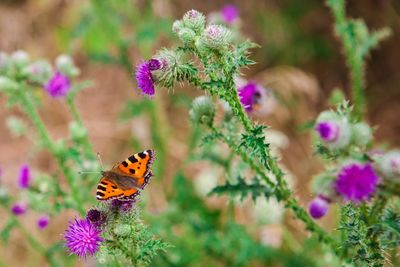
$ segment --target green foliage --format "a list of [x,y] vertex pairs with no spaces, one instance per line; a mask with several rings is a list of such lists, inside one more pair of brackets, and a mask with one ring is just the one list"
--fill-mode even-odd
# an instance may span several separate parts
[[107,222],[102,230],[102,236],[105,240],[102,244],[100,250],[96,256],[99,263],[113,266],[124,266],[128,265],[135,266],[141,266],[148,265],[155,256],[170,247],[170,245],[158,239],[156,239],[146,225],[142,222],[138,208],[134,208],[130,211],[124,212],[110,209],[110,207],[102,207],[103,210],[107,210]]
[[372,49],[377,47],[380,42],[390,36],[391,32],[390,29],[386,28],[371,32],[367,27],[364,21],[360,19],[350,19],[346,18],[345,9],[346,0],[327,0],[326,3],[331,9],[335,19],[335,30],[343,45],[345,56],[349,70],[351,79],[351,83],[352,97],[355,109],[354,116],[356,119],[361,120],[364,116],[366,111],[365,90],[365,72],[366,58]]
[[239,176],[238,175],[236,183],[231,183],[227,180],[224,185],[218,186],[213,189],[209,194],[211,195],[215,194],[220,195],[226,194],[232,196],[232,197],[239,196],[242,201],[247,197],[250,196],[254,202],[255,202],[258,197],[263,197],[268,198],[272,196],[272,191],[269,187],[265,186],[257,176],[254,176],[251,182],[247,184],[243,177]]

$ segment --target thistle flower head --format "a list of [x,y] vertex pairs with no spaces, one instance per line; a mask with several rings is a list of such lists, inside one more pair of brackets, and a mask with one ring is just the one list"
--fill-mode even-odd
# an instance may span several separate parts
[[55,61],[56,68],[61,72],[69,77],[74,77],[78,76],[80,72],[78,68],[75,65],[72,59],[69,55],[63,54],[57,57]]
[[339,172],[336,179],[335,184],[335,190],[345,199],[357,203],[367,200],[371,197],[376,190],[377,186],[379,182],[379,178],[375,172],[375,171],[370,163],[350,163],[343,166]]
[[185,27],[192,30],[196,33],[200,33],[204,30],[205,26],[206,19],[204,15],[201,13],[195,10],[189,10],[183,17],[183,22]]
[[66,244],[70,252],[80,257],[84,258],[88,255],[93,256],[99,249],[100,245],[103,240],[100,236],[101,231],[97,228],[87,219],[75,219],[75,221],[69,223],[69,227],[66,231],[64,236]]
[[352,128],[346,117],[341,117],[337,114],[331,111],[326,111],[321,113],[318,117],[316,121],[316,125],[315,130],[323,143],[332,149],[340,149],[345,147],[349,145],[351,141],[352,133]]
[[232,33],[231,35],[231,33],[228,29],[221,25],[211,25],[206,28],[206,29],[203,34],[201,41],[207,46],[212,49],[216,49],[217,50],[222,48],[228,45],[231,40]]
[[215,113],[215,108],[211,98],[207,96],[200,96],[196,98],[195,98],[192,103],[192,107],[189,114],[191,119],[194,123],[203,124],[210,126],[213,124]]
[[149,64],[145,61],[143,61],[137,66],[135,75],[138,87],[142,90],[143,93],[149,96],[153,96],[155,92],[154,83],[154,82]]
[[28,165],[26,164],[25,164],[21,166],[20,169],[18,180],[18,185],[20,189],[26,189],[29,187],[31,175],[30,174],[30,170]]
[[318,219],[324,217],[327,212],[328,212],[329,206],[329,202],[325,197],[321,196],[317,196],[317,197],[313,199],[309,205],[308,209],[310,214],[314,219]]
[[111,207],[114,209],[116,209],[123,212],[128,212],[133,208],[136,201],[122,201],[117,199],[113,199],[111,203]]
[[225,5],[221,10],[221,15],[226,24],[232,24],[237,20],[239,16],[239,12],[236,6],[231,4],[227,4],[229,5]]
[[263,93],[264,88],[263,88],[254,82],[249,82],[243,86],[238,89],[238,93],[240,101],[244,108],[247,112],[251,112],[260,108],[260,104],[262,103],[263,99],[262,99],[264,94]]
[[331,142],[336,141],[339,135],[339,127],[337,123],[333,122],[326,121],[322,121],[317,124],[315,128],[321,139],[326,142]]
[[106,217],[107,217],[105,213],[100,211],[96,209],[90,209],[87,213],[86,217],[94,226],[98,228],[102,226],[106,221]]
[[12,206],[11,210],[14,215],[19,216],[20,216],[26,213],[27,209],[27,204],[23,202],[17,202]]
[[371,127],[367,124],[363,122],[360,122],[353,125],[352,126],[352,139],[354,143],[358,145],[363,146],[367,145],[372,139],[372,131]]
[[37,224],[38,228],[42,230],[43,229],[44,229],[48,226],[49,222],[50,219],[48,215],[44,215],[40,216],[37,222]]
[[153,59],[155,58],[151,59],[147,62],[147,63],[149,70],[152,71],[161,69],[163,66],[163,62],[161,60],[157,59]]
[[382,173],[385,177],[386,178],[396,178],[400,177],[400,150],[395,150],[387,153],[382,156],[378,161],[379,168]]
[[18,50],[12,53],[10,58],[12,63],[16,66],[20,68],[24,67],[25,66],[29,63],[30,57],[28,53],[22,50]]
[[45,85],[44,88],[51,97],[55,98],[62,97],[67,95],[71,88],[71,84],[69,78],[65,75],[60,72],[56,72]]
[[37,83],[41,85],[42,85],[48,81],[51,77],[52,73],[52,67],[48,62],[43,60],[39,60],[39,61],[34,62],[25,67],[22,71],[29,81]]

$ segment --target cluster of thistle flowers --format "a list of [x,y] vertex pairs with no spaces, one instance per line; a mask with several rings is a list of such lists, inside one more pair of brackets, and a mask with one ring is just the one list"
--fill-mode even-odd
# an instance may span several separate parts
[[371,145],[373,132],[370,126],[363,122],[355,122],[351,120],[349,113],[345,112],[323,111],[316,120],[315,130],[322,146],[330,153],[334,155],[335,166],[329,169],[324,173],[317,176],[314,181],[315,190],[319,195],[309,204],[309,211],[311,216],[317,219],[322,217],[328,212],[329,204],[333,201],[340,201],[340,199],[358,204],[369,201],[380,189],[379,185],[395,183],[400,181],[400,151],[395,150],[387,152],[381,152],[377,153],[372,150],[368,150]]
[[120,225],[119,222],[123,221],[123,217],[131,216],[135,211],[135,201],[121,201],[116,199],[108,203],[100,203],[95,207],[88,210],[85,218],[77,218],[73,221],[70,221],[69,226],[64,235],[65,243],[71,254],[74,254],[85,259],[88,256],[93,256],[100,250],[102,245],[106,245],[104,241],[109,238],[104,238],[110,231],[112,232],[111,236],[121,236],[121,231],[130,232],[131,225],[131,221],[129,225]]
[[[185,67],[186,62],[182,53],[164,49],[160,51],[150,60],[141,62],[137,67],[135,73],[138,86],[144,95],[151,96],[155,95],[155,84],[171,88],[175,81],[181,81],[190,75],[190,63]],[[190,10],[184,15],[182,20],[175,21],[173,25],[173,30],[184,44],[188,47],[194,46],[198,51],[214,50],[215,51],[227,49],[233,41],[232,36],[232,32],[224,26],[215,24],[206,25],[206,19],[203,14],[195,10]],[[247,82],[237,82],[238,94],[241,102],[246,112],[263,111],[263,104],[269,93],[265,88],[253,81]],[[232,5],[227,5],[221,10],[220,15],[227,24],[231,24],[238,20],[238,11],[236,7]]]
[[29,54],[24,51],[20,50],[9,54],[0,51],[0,88],[7,88],[13,80],[18,82],[25,81],[29,85],[42,87],[50,96],[56,98],[66,96],[71,87],[71,79],[79,75],[79,69],[74,64],[71,58],[67,55],[61,55],[56,58],[55,63],[55,68],[47,61],[43,60],[31,61]]
[[[25,200],[26,196],[24,193],[29,190],[31,186],[32,178],[32,173],[30,167],[26,164],[21,165],[17,179],[17,187],[21,190],[21,194],[19,194],[19,198],[17,201],[12,200],[5,187],[1,186],[0,189],[0,199],[3,205],[13,201],[15,202],[11,204],[10,209],[11,213],[15,216],[20,217],[24,216],[27,212],[29,207],[28,206],[28,201]],[[50,221],[50,216],[46,212],[42,214],[38,215],[37,221],[37,225],[38,229],[42,230],[46,228]],[[0,178],[2,175],[0,172]]]

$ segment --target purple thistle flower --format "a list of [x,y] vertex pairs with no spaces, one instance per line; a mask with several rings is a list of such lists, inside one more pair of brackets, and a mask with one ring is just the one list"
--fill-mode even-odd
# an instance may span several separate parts
[[121,211],[125,212],[129,212],[132,208],[136,202],[135,200],[126,201],[122,201],[117,199],[113,200],[112,199],[111,206],[112,208],[121,210]]
[[66,96],[69,91],[71,87],[71,84],[69,78],[65,75],[60,72],[56,72],[50,80],[45,84],[44,88],[51,97],[56,98],[64,96]]
[[239,12],[236,6],[231,4],[227,4],[229,5],[225,5],[221,10],[221,15],[223,19],[227,24],[231,24],[235,22],[239,15]]
[[333,142],[338,139],[339,133],[339,126],[334,122],[322,121],[324,122],[320,122],[316,125],[315,129],[318,133],[321,139],[326,142]]
[[14,215],[19,216],[20,216],[26,213],[27,209],[27,204],[23,202],[17,202],[12,206],[11,210]]
[[37,224],[38,228],[42,230],[43,229],[47,227],[49,223],[49,219],[50,219],[48,215],[44,215],[40,216],[37,222]]
[[30,181],[30,176],[31,178],[29,166],[26,164],[25,164],[20,167],[20,170],[18,182],[18,186],[22,189],[26,189],[29,187]]
[[259,104],[260,104],[262,96],[262,92],[259,86],[254,82],[250,82],[238,89],[238,93],[240,101],[243,106],[247,112],[251,112],[255,109],[257,109]]
[[75,219],[74,223],[70,221],[69,226],[64,235],[66,244],[71,253],[84,258],[88,255],[92,256],[99,250],[100,244],[103,240],[100,236],[101,231],[97,228],[87,219]]
[[317,196],[317,197],[313,199],[309,205],[308,209],[310,214],[314,219],[318,219],[323,217],[328,212],[329,206],[329,202],[325,197],[321,196]]
[[369,163],[364,164],[360,163],[351,163],[342,167],[342,168],[338,174],[335,184],[336,191],[345,199],[357,203],[369,199],[375,191],[377,186],[379,182],[379,178],[375,172],[371,164]]
[[149,96],[153,96],[155,92],[153,78],[151,72],[151,68],[156,67],[153,61],[149,64],[148,62],[143,62],[138,65],[136,71],[135,76],[136,74],[136,79],[138,87],[142,90],[143,93]]
[[106,215],[102,212],[96,209],[90,209],[87,214],[86,217],[95,227],[99,228],[105,223],[106,219]]
[[161,61],[157,59],[150,59],[147,63],[149,70],[152,71],[161,69],[163,65]]

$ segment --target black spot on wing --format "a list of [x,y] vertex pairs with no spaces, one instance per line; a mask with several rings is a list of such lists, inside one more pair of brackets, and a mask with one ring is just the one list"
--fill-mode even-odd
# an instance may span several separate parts
[[97,196],[103,197],[106,195],[102,192],[97,191]]
[[130,173],[135,174],[135,170],[131,168],[129,170]]
[[114,185],[110,186],[114,189],[117,189],[117,186]]
[[140,152],[139,154],[138,152],[138,156],[142,159],[146,158],[146,154],[144,152]]
[[106,187],[102,186],[104,185],[99,184],[97,188],[99,190],[106,191]]
[[129,166],[127,165],[129,164],[125,161],[124,160],[121,164],[125,167]]
[[131,156],[127,159],[133,163],[137,162],[138,161],[135,157],[134,155]]

